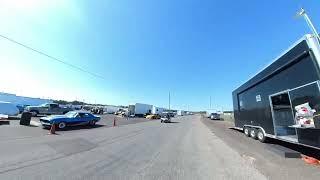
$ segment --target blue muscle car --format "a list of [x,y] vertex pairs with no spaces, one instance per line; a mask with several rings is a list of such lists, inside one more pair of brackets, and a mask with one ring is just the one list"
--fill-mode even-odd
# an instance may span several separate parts
[[93,126],[97,123],[96,122],[100,120],[100,116],[96,116],[88,112],[82,111],[71,111],[63,115],[56,115],[40,118],[40,121],[43,127],[50,127],[53,123],[56,124],[59,129],[63,129],[67,127],[67,126],[84,125],[88,125],[88,124]]

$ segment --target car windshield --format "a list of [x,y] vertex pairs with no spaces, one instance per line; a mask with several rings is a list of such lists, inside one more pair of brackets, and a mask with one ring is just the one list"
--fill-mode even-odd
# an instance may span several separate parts
[[70,118],[75,117],[77,114],[77,112],[72,111],[67,113],[64,115]]

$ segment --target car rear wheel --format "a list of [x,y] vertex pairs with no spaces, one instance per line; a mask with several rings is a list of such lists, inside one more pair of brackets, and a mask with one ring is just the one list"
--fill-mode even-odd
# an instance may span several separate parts
[[58,124],[58,128],[61,129],[62,129],[66,128],[66,123],[65,122],[61,122]]
[[92,126],[95,126],[96,122],[97,121],[92,120],[88,123]]
[[257,139],[257,130],[255,128],[251,128],[250,131],[250,137],[254,139]]
[[248,127],[244,127],[244,134],[248,137],[250,136],[250,132],[249,134],[250,131],[250,128]]

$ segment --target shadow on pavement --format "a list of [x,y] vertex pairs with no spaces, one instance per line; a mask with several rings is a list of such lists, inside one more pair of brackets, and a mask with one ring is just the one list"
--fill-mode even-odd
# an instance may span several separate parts
[[22,125],[20,126],[31,127],[40,127],[35,125],[29,124],[31,125]]
[[302,154],[313,157],[319,159],[320,159],[320,151],[316,149],[310,147],[302,146],[304,145],[299,145],[283,141],[275,139],[271,139],[270,137],[266,143],[267,144],[275,144],[294,150],[300,152]]
[[20,120],[20,117],[18,116],[10,116],[9,115],[8,120]]
[[[272,144],[279,145],[293,150],[301,153],[302,154],[313,157],[319,159],[320,159],[320,151],[314,148],[308,147],[301,145],[291,143],[279,140],[278,139],[268,138],[266,142],[264,143],[265,145]],[[242,130],[230,128],[232,130],[237,131],[243,133],[243,131]]]
[[222,118],[218,119],[210,119],[208,120],[215,121],[226,121]]
[[64,129],[56,129],[56,131],[70,131],[75,130],[88,129],[92,129],[104,127],[107,125],[96,124],[95,126],[86,125],[82,126],[69,126]]
[[39,114],[36,116],[31,116],[37,118],[38,116],[38,118],[50,116],[51,115],[39,115]]

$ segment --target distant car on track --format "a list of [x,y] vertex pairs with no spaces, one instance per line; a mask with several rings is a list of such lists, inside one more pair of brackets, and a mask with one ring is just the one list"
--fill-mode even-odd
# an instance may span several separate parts
[[161,117],[161,121],[159,122],[164,123],[171,123],[171,117],[170,113],[163,113],[163,117]]
[[210,119],[213,120],[220,120],[220,114],[216,113],[213,113],[210,115]]
[[67,127],[67,126],[86,125],[90,125],[94,126],[100,119],[100,117],[92,114],[88,112],[84,111],[71,111],[63,115],[54,115],[40,118],[40,121],[43,127],[50,127],[53,123],[56,124],[59,129],[63,129]]
[[147,114],[146,119],[160,119],[161,117],[161,116],[157,114],[152,114],[154,115],[148,115]]

